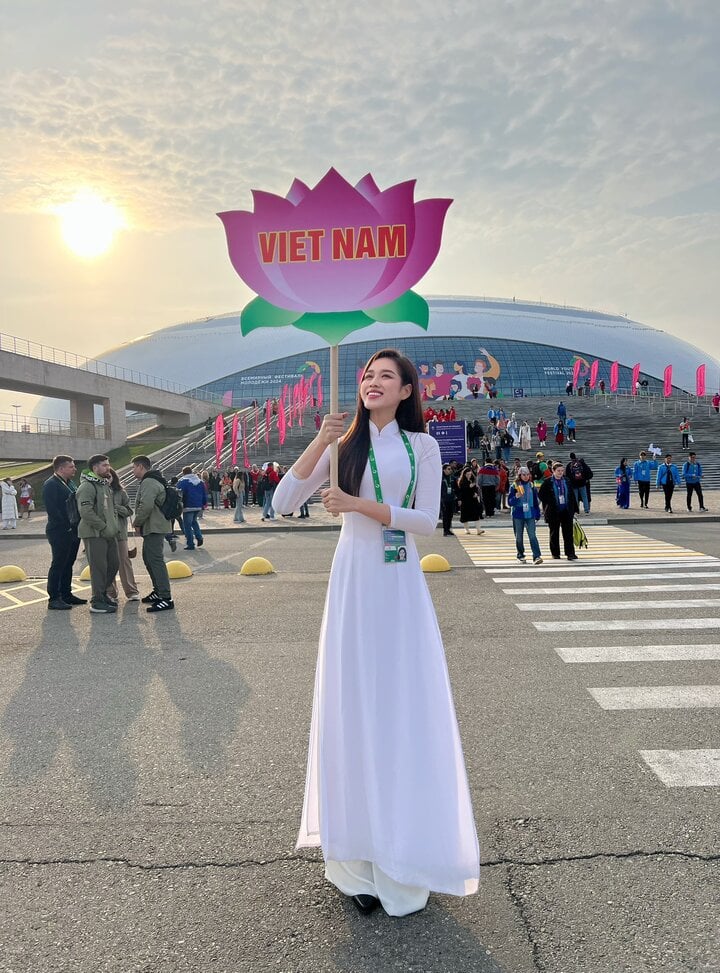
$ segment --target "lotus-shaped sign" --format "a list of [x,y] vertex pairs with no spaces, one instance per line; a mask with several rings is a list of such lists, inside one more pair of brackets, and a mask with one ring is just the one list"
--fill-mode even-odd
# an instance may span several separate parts
[[381,191],[369,173],[354,187],[332,167],[313,189],[295,179],[286,198],[262,191],[253,191],[254,212],[238,210],[218,214],[225,228],[231,263],[244,282],[259,295],[241,313],[241,328],[244,335],[257,327],[292,325],[317,334],[334,345],[349,333],[377,321],[415,323],[427,329],[429,312],[426,301],[410,289],[428,271],[439,251],[445,215],[452,199],[414,200],[414,179]]

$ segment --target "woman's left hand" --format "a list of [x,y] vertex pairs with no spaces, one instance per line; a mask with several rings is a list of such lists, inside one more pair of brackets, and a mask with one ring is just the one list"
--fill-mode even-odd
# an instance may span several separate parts
[[352,512],[355,508],[357,498],[344,492],[338,487],[331,487],[321,492],[321,496],[323,504],[326,510],[333,515],[337,515],[341,513]]

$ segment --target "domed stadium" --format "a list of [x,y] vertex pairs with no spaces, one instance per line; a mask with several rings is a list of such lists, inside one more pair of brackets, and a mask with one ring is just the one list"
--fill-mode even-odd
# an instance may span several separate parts
[[[696,368],[706,362],[709,392],[720,379],[720,361],[675,336],[621,316],[564,306],[499,299],[429,298],[430,320],[427,332],[411,324],[374,324],[345,338],[340,347],[340,400],[346,402],[355,399],[358,371],[375,351],[386,346],[398,347],[416,363],[426,399],[442,398],[453,390],[458,398],[471,398],[474,389],[497,392],[498,397],[561,395],[579,359],[579,385],[585,383],[594,360],[599,360],[598,379],[609,388],[611,363],[619,361],[619,391],[630,391],[633,367],[639,362],[648,391],[661,391],[664,368],[673,365],[673,388],[694,393]],[[187,387],[204,389],[223,397],[225,405],[237,407],[280,394],[283,386],[314,370],[326,378],[329,368],[329,347],[315,335],[292,327],[258,329],[243,338],[238,312],[166,327],[97,356],[113,364],[159,376]]]

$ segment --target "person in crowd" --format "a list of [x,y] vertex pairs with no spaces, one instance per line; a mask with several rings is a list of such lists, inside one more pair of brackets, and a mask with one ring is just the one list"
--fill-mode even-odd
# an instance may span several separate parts
[[713,409],[715,410],[716,414],[720,414],[720,391],[714,394],[711,401]]
[[323,504],[330,514],[343,514],[343,525],[330,576],[319,654],[305,801],[298,845],[320,845],[325,859],[325,876],[365,914],[380,905],[391,915],[406,915],[424,908],[431,890],[466,896],[478,888],[479,854],[466,773],[441,638],[412,535],[431,535],[437,524],[442,473],[438,444],[424,433],[417,373],[412,363],[397,351],[377,351],[362,374],[355,420],[344,435],[344,414],[327,416],[320,432],[278,486],[274,501],[280,513],[289,512],[327,481],[330,466],[329,445],[342,437],[339,453],[340,485],[322,491]]
[[606,386],[604,379],[601,379],[599,383],[599,390],[601,395],[604,395]]
[[[512,448],[514,441],[512,436],[508,430],[506,430],[498,435],[500,435],[501,454],[502,458],[506,463],[510,462]],[[499,457],[495,458],[499,461]]]
[[146,455],[135,456],[132,462],[133,471],[139,482],[135,505],[134,524],[135,533],[143,538],[143,561],[153,584],[151,592],[140,600],[148,605],[147,611],[151,613],[161,612],[174,609],[169,577],[165,561],[163,544],[165,535],[169,532],[169,522],[161,510],[166,495],[166,484],[160,473],[152,469],[152,462]]
[[569,442],[576,443],[576,419],[572,416],[568,416],[566,424],[567,436]]
[[487,435],[484,433],[479,442],[479,450],[481,454],[481,460],[483,464],[488,461],[492,454],[492,447],[489,439]]
[[473,449],[480,450],[480,444],[483,433],[482,432],[482,427],[479,419],[475,419],[472,424],[473,434]]
[[547,433],[548,429],[547,424],[541,416],[536,426],[536,431],[538,438],[540,447],[545,447],[546,443]]
[[42,489],[43,504],[47,514],[45,533],[51,549],[51,562],[47,578],[48,610],[68,610],[74,605],[86,604],[87,600],[72,593],[72,569],[78,553],[80,543],[77,531],[77,523],[70,520],[67,501],[76,494],[73,479],[76,472],[75,462],[71,456],[61,454],[53,458],[53,473],[44,483]]
[[700,511],[706,512],[701,483],[703,475],[702,465],[697,461],[696,452],[690,452],[688,458],[683,465],[682,470],[682,477],[685,481],[687,490],[687,507],[688,511],[692,511],[692,500],[693,492],[697,494]]
[[651,474],[658,469],[658,463],[653,459],[648,461],[646,450],[641,450],[639,454],[639,459],[634,463],[633,470],[633,478],[637,485],[641,509],[648,509]]
[[196,542],[198,547],[203,546],[204,540],[203,534],[197,517],[207,502],[204,482],[193,470],[192,466],[184,466],[177,484],[177,489],[181,492],[183,505],[182,520],[182,527],[186,542],[185,550],[193,550]]
[[568,396],[572,396],[573,394],[573,384],[572,379],[568,380],[565,387],[566,395]]
[[[183,533],[183,527],[181,518],[181,514],[177,517],[170,518],[171,529],[170,533],[165,536],[173,554],[177,548],[175,526],[177,524],[178,533]],[[177,487],[179,477],[173,476],[170,480],[170,485],[176,487]]]
[[505,461],[501,460],[498,464],[498,484],[496,494],[496,510],[504,510],[508,509],[507,499],[509,486],[509,471]]
[[559,401],[556,413],[558,419],[564,423],[567,415],[567,409],[563,401]]
[[25,478],[21,478],[19,485],[18,493],[19,507],[19,518],[20,520],[24,513],[29,521],[31,513],[34,509],[34,491],[30,481]]
[[476,484],[482,500],[482,506],[486,517],[490,517],[494,516],[496,503],[496,498],[499,482],[498,463],[489,462],[478,468],[476,474]]
[[108,457],[102,454],[95,454],[88,460],[88,468],[82,472],[76,496],[80,519],[78,534],[83,541],[91,576],[92,595],[89,608],[90,612],[111,614],[116,612],[118,602],[108,597],[107,592],[114,584],[119,567],[119,555],[118,546],[119,524],[109,478],[110,464]]
[[220,503],[222,508],[230,510],[231,504],[230,492],[232,488],[232,481],[228,473],[222,473],[220,480]]
[[524,544],[524,533],[527,532],[533,558],[533,564],[538,565],[543,563],[540,546],[537,538],[536,524],[540,517],[540,506],[538,492],[532,481],[530,471],[527,466],[521,466],[518,473],[518,477],[510,487],[508,502],[509,506],[512,511],[512,523],[515,536],[517,557],[521,563],[526,563]]
[[529,423],[524,419],[521,423],[519,433],[519,441],[520,449],[526,451],[531,450],[531,431]]
[[565,478],[563,464],[557,461],[553,467],[551,477],[542,481],[538,494],[549,529],[549,542],[552,559],[560,559],[560,533],[562,533],[564,552],[567,559],[572,562],[578,559],[575,552],[573,536],[573,519],[578,507],[574,491]]
[[1,484],[2,494],[2,510],[3,530],[12,529],[16,529],[18,516],[17,498],[17,490],[13,483],[12,478],[8,476],[3,479]]
[[211,505],[213,509],[220,509],[221,503],[221,479],[219,470],[215,469],[209,473],[209,479],[208,481],[210,493]]
[[258,481],[261,472],[259,468],[256,464],[253,464],[249,472],[250,488],[250,495],[253,505],[258,505],[259,502],[257,498],[257,489]]
[[507,431],[512,437],[514,449],[519,445],[520,440],[519,425],[514,412],[513,412],[507,426]]
[[554,432],[556,444],[560,446],[564,445],[565,433],[565,427],[563,419],[559,418],[554,426]]
[[206,497],[205,498],[205,502],[202,509],[198,514],[198,520],[202,520],[204,510],[211,504],[210,475],[208,470],[202,470],[199,475],[204,485]]
[[628,467],[626,457],[622,457],[619,466],[615,469],[616,489],[616,505],[623,509],[629,509],[630,505],[630,483],[632,479],[632,470]]
[[497,427],[500,431],[504,431],[507,429],[508,421],[505,411],[501,407],[496,410],[496,423]]
[[[107,479],[109,483],[118,524],[117,544],[118,550],[118,569],[123,590],[128,601],[140,601],[140,596],[133,569],[128,540],[128,524],[132,514],[132,510],[127,492],[123,489],[116,471],[110,466]],[[106,591],[107,600],[117,605],[118,591],[116,579],[113,578]]]
[[243,509],[243,503],[245,491],[245,473],[237,468],[234,472],[232,484],[232,489],[236,496],[235,511],[233,521],[236,523],[244,523],[245,519]]
[[665,513],[673,513],[671,504],[675,486],[680,484],[680,478],[678,468],[672,461],[672,453],[666,453],[664,462],[658,466],[656,481],[656,487],[662,487],[665,497]]
[[691,425],[687,417],[684,417],[678,427],[681,434],[681,448],[685,450],[689,449],[689,444],[691,432]]
[[444,536],[453,536],[452,529],[452,521],[456,506],[456,487],[457,479],[450,464],[444,464],[442,472],[440,502],[440,508],[442,520]]
[[575,494],[577,509],[582,501],[584,513],[589,515],[590,509],[589,482],[593,474],[589,467],[583,458],[578,457],[575,452],[571,452],[569,456],[569,461],[565,469],[565,475],[567,480]]
[[261,521],[275,520],[275,512],[272,503],[275,490],[280,480],[277,470],[277,465],[273,462],[268,462],[262,475],[263,499],[263,509]]
[[467,465],[462,470],[457,480],[457,494],[460,506],[460,521],[464,528],[466,534],[470,534],[471,528],[475,529],[477,534],[481,533],[476,524],[482,517],[482,509],[479,498],[477,481],[471,467]]

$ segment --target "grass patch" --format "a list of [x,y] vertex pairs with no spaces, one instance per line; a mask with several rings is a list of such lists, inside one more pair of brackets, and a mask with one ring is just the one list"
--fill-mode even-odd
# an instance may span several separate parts
[[149,441],[138,443],[127,444],[110,451],[108,455],[112,466],[116,470],[121,468],[130,464],[133,458],[138,455],[145,455],[163,448],[176,441],[176,437],[149,442]]
[[48,469],[48,460],[34,461],[21,463],[5,462],[0,463],[0,478],[5,478],[9,476],[13,478],[28,476],[40,470]]

